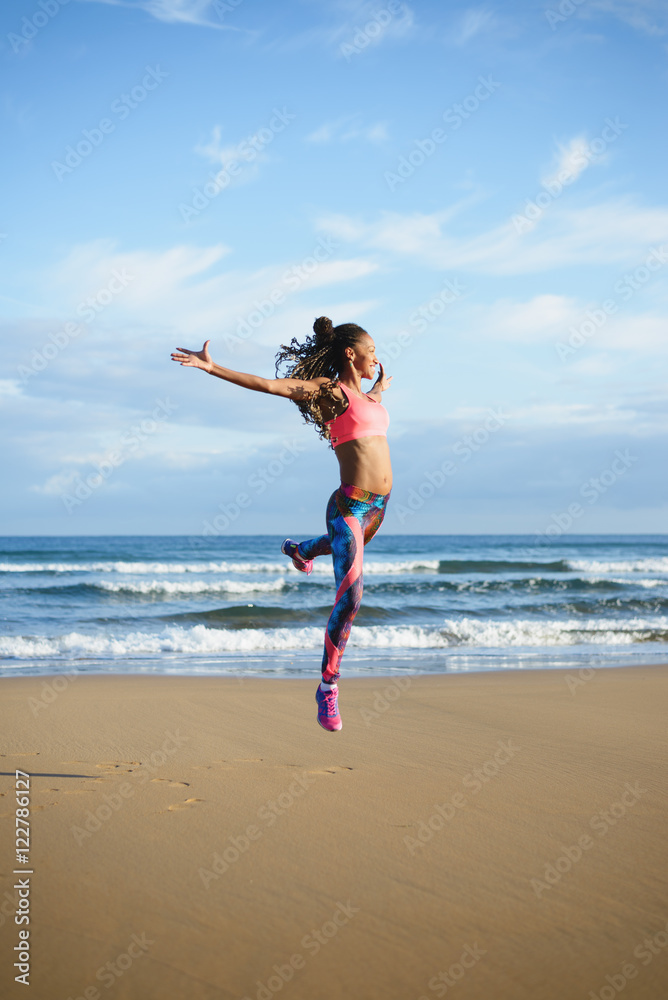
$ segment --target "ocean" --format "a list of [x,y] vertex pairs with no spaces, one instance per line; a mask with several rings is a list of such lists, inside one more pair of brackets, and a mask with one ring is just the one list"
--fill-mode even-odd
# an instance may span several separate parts
[[[0,537],[0,671],[5,675],[80,673],[220,674],[289,677],[319,676],[324,629],[333,602],[334,582],[330,556],[318,559],[310,577],[296,571],[280,551],[281,537],[98,536],[94,537]],[[388,535],[381,530],[365,550],[363,599],[342,664],[342,679],[347,676],[561,667],[580,671],[606,665],[632,665],[668,662],[668,535],[564,536],[543,542],[534,536]]]

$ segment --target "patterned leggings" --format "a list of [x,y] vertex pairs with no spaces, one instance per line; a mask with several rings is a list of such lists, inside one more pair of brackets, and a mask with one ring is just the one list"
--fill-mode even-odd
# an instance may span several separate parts
[[339,666],[356,615],[361,603],[363,588],[362,562],[364,546],[374,535],[382,523],[390,494],[375,494],[352,485],[342,483],[330,498],[326,513],[327,534],[298,544],[298,551],[306,560],[332,553],[337,590],[335,602],[325,633],[325,646],[322,664],[322,678],[327,684],[339,680]]

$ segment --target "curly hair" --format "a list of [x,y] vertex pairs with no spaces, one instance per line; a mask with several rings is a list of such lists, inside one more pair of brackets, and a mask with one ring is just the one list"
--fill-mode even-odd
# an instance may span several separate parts
[[303,379],[307,380],[325,376],[329,381],[322,384],[319,390],[300,400],[294,400],[306,422],[315,426],[321,438],[330,441],[330,436],[321,409],[321,402],[326,401],[335,402],[332,390],[338,386],[340,376],[345,365],[345,349],[356,345],[367,332],[357,324],[347,323],[334,327],[330,318],[322,316],[316,319],[313,325],[314,334],[307,337],[302,345],[293,337],[289,346],[283,344],[276,356],[276,377]]

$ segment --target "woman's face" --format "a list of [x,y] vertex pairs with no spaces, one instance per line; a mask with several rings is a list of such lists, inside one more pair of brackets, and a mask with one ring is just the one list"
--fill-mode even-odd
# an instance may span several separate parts
[[375,354],[375,345],[371,336],[365,333],[360,338],[353,347],[347,350],[353,354],[350,358],[352,365],[359,374],[361,378],[373,379],[378,361]]

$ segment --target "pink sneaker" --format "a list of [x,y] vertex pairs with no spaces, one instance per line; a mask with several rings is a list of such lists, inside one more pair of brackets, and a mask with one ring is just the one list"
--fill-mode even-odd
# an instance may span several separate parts
[[292,559],[294,567],[310,576],[313,568],[313,560],[306,560],[298,553],[298,543],[286,537],[281,546],[281,551]]
[[319,685],[315,696],[318,707],[318,714],[317,719],[321,727],[329,731],[334,731],[341,730],[342,724],[338,709],[338,686],[324,692]]

